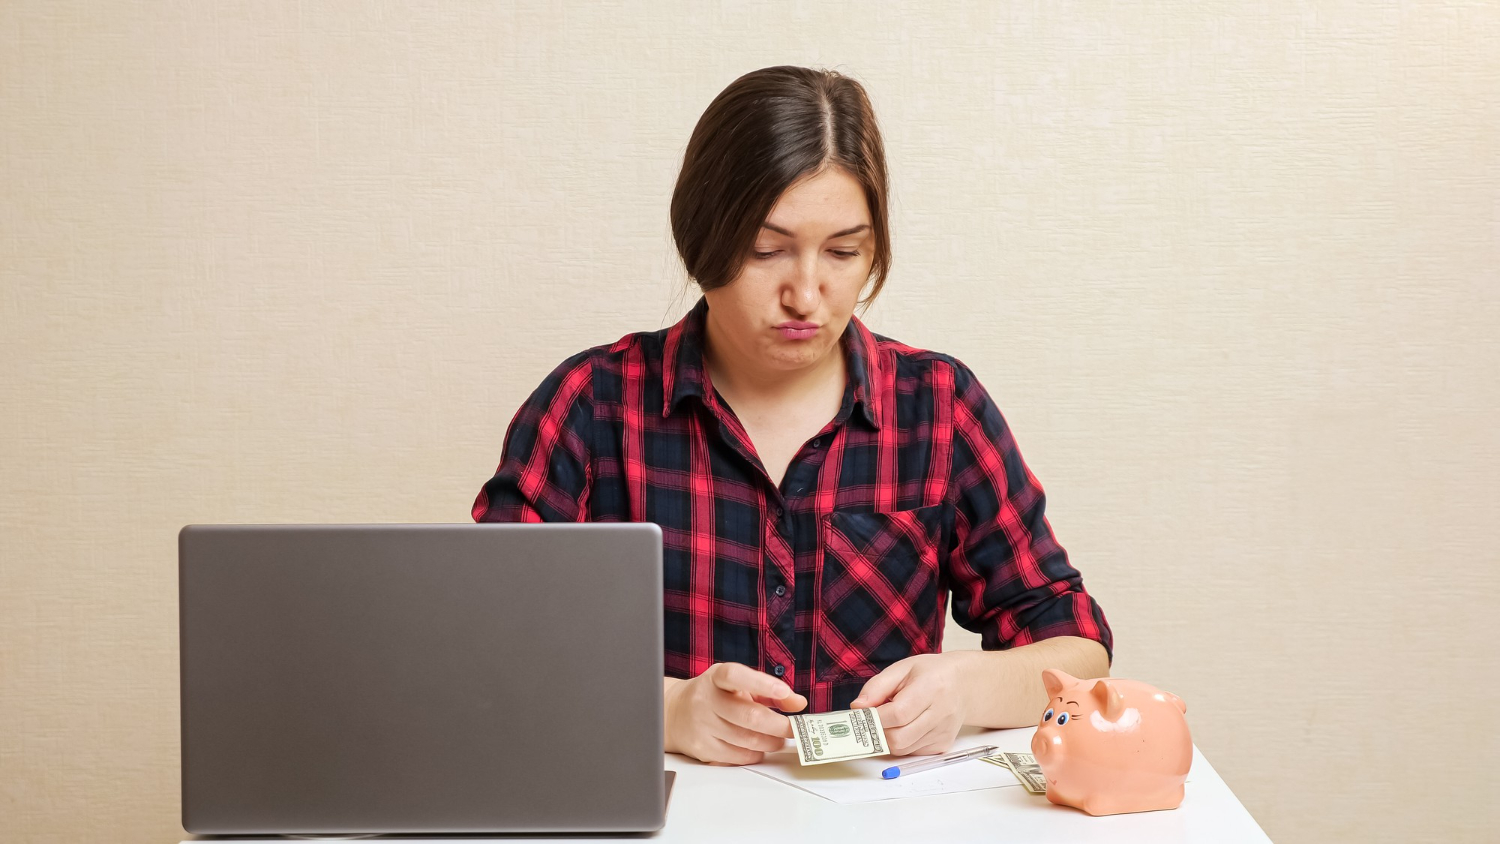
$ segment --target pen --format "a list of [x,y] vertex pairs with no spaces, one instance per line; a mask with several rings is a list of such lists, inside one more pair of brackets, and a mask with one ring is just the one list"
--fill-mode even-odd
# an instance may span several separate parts
[[981,746],[940,756],[891,767],[882,770],[882,779],[892,779],[905,774],[910,774],[944,766],[962,761],[992,754],[998,750],[996,746]]

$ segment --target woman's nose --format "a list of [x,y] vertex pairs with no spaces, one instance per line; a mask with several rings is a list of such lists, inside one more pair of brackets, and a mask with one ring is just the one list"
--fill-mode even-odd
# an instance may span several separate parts
[[782,302],[800,313],[807,314],[815,310],[820,296],[821,282],[816,261],[798,261],[791,278],[786,281]]

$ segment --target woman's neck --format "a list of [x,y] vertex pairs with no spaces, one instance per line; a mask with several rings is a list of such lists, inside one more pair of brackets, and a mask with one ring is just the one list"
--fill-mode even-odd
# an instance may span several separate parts
[[833,389],[842,394],[846,372],[842,343],[835,344],[827,355],[811,366],[798,370],[773,370],[756,367],[751,363],[737,360],[715,347],[711,334],[706,336],[705,361],[712,386],[733,405],[736,401],[764,406],[795,404]]

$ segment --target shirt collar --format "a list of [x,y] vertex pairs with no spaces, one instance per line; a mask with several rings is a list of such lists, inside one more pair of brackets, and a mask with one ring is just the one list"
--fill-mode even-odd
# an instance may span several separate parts
[[[704,358],[707,305],[706,297],[700,297],[699,301],[679,322],[668,329],[663,350],[663,417],[669,416],[683,400],[694,395],[707,405],[708,375]],[[865,419],[872,428],[880,429],[880,393],[872,386],[881,383],[875,337],[857,317],[852,316],[840,340],[846,362],[848,375],[842,407],[837,421],[844,421],[855,405],[859,407]]]

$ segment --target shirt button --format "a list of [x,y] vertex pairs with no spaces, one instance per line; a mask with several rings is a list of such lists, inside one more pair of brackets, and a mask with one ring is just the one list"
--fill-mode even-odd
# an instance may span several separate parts
[[812,442],[812,447],[816,448],[820,447],[821,443],[821,438],[815,438]]
[[786,670],[784,666],[780,664],[778,664],[774,667],[773,672],[775,676],[780,677],[784,676]]
[[786,594],[786,590],[785,586],[779,585],[774,590],[775,596],[780,597],[784,596]]

